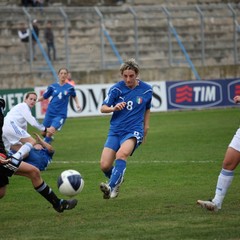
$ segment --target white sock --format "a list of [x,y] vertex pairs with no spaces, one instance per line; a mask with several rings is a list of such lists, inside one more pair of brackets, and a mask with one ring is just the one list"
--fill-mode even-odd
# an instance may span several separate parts
[[234,175],[234,171],[222,169],[219,175],[216,188],[215,195],[214,199],[212,201],[217,205],[220,210],[221,208],[221,206],[228,189],[230,186],[232,182]]
[[33,147],[32,144],[27,142],[28,143],[26,143],[23,145],[21,147],[16,153],[12,155],[13,157],[17,159],[22,160],[25,155],[28,154]]

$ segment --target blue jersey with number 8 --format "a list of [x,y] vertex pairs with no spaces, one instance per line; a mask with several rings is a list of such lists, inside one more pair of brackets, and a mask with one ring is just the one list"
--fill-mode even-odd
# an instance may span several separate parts
[[125,132],[137,131],[143,134],[143,127],[145,111],[151,108],[152,92],[152,87],[148,84],[139,80],[138,84],[135,88],[131,89],[125,85],[125,81],[121,81],[112,86],[109,91],[107,96],[104,101],[102,105],[113,106],[120,102],[126,102],[126,105],[124,109],[120,111],[114,111],[110,123],[110,132],[114,133]]

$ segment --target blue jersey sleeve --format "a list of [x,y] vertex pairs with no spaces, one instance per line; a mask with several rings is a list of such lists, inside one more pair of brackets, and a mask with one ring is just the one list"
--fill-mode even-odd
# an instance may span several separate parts
[[[76,92],[74,87],[72,85],[69,90],[69,95],[73,96],[71,97],[76,97]],[[70,84],[69,83],[69,85],[70,85]]]
[[103,102],[102,105],[106,105],[110,107],[111,106],[115,106],[116,104],[117,103],[122,101],[124,100],[118,97],[121,95],[121,91],[117,84],[110,88],[110,89],[107,96]]
[[147,96],[146,99],[146,109],[150,109],[151,107],[152,96],[153,92],[151,87],[150,89],[145,92],[146,96]]
[[44,99],[48,99],[51,95],[52,97],[52,94],[54,90],[54,86],[53,85],[49,85],[51,86],[48,86],[47,90],[45,91],[43,95]]

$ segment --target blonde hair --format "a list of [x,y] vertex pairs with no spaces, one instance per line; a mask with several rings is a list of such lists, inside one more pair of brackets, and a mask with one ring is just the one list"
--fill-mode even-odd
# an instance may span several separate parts
[[126,70],[133,70],[136,74],[137,75],[139,74],[140,70],[138,65],[135,59],[133,58],[130,59],[121,64],[120,69],[121,74],[124,74],[122,73]]

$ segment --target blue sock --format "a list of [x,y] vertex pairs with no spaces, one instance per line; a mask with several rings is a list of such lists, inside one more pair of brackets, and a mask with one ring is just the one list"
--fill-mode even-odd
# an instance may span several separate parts
[[123,176],[126,169],[126,161],[121,159],[117,159],[115,162],[115,167],[113,168],[111,177],[109,181],[109,185],[111,188],[111,189],[115,187],[118,183],[120,183],[121,180]]
[[45,136],[44,141],[50,144],[52,142],[52,138],[50,137],[46,137]]
[[108,178],[110,179],[110,178],[112,174],[113,166],[110,168],[111,169],[106,172],[103,171],[104,175]]

